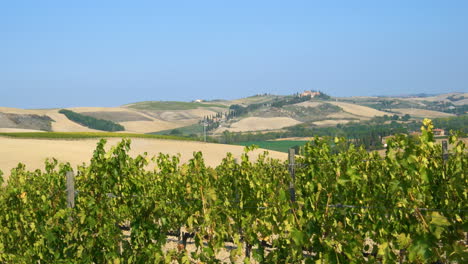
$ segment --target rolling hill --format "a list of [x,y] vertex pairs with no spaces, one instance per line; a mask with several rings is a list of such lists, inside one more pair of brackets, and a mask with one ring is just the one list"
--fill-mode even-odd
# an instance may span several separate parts
[[[451,93],[425,97],[416,96],[412,97],[362,97],[328,98],[324,99],[316,98],[305,100],[294,95],[284,96],[264,94],[233,100],[216,100],[204,102],[150,101],[133,103],[117,107],[76,107],[68,109],[78,113],[100,119],[107,120],[120,124],[126,129],[122,132],[139,133],[170,132],[176,128],[181,134],[199,134],[203,132],[202,120],[210,121],[209,129],[211,134],[219,134],[225,131],[238,132],[248,132],[276,130],[299,124],[307,124],[320,127],[368,120],[377,116],[392,115],[402,116],[408,114],[414,119],[446,117],[467,113],[468,93]],[[31,110],[0,107],[0,132],[15,131],[93,132],[97,131],[74,122],[57,112],[61,109],[43,109]],[[241,110],[234,116],[226,117],[234,109]]]
[[[245,141],[249,141],[250,132],[258,132],[266,136],[268,132],[299,131],[312,128],[335,129],[340,125],[365,123],[380,118],[387,124],[396,116],[400,121],[405,114],[409,120],[400,122],[418,121],[425,117],[436,118],[464,115],[458,119],[463,120],[466,115],[468,94],[454,93],[427,97],[359,97],[337,98],[302,98],[295,95],[286,96],[268,95],[260,95],[234,100],[218,100],[207,102],[147,102],[135,103],[117,107],[76,107],[67,109],[83,115],[114,122],[124,126],[125,130],[111,134],[126,136],[130,133],[143,134],[169,134],[179,136],[189,136],[200,139],[204,129],[202,122],[206,122],[208,133],[216,142],[229,143],[240,141],[228,137],[245,135]],[[36,134],[35,138],[14,138],[4,134],[0,136],[0,170],[7,172],[21,160],[31,169],[41,168],[46,158],[54,157],[61,161],[70,161],[74,166],[88,161],[97,142],[96,138],[76,138],[58,139],[45,137],[40,137]],[[76,132],[82,134],[99,131],[71,121],[63,114],[59,113],[60,109],[21,109],[0,107],[0,132]],[[172,154],[181,153],[182,162],[188,160],[194,151],[203,151],[209,165],[219,164],[225,153],[230,152],[239,157],[244,147],[231,145],[152,138],[133,138],[132,155],[148,152],[150,156],[160,152]],[[290,141],[284,146],[275,146],[284,143],[259,142],[261,146],[282,151],[291,145]],[[287,154],[272,152],[275,157],[285,159]],[[109,138],[110,144],[115,144],[119,138]],[[257,150],[256,155],[264,150]]]

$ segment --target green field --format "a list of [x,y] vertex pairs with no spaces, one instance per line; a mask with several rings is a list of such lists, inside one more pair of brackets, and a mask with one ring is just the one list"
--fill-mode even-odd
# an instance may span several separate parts
[[177,128],[155,132],[150,133],[148,134],[159,135],[182,135],[186,136],[194,134],[197,135],[202,135],[204,131],[202,125],[197,123],[192,125]]
[[235,144],[245,146],[255,145],[259,146],[261,148],[277,151],[284,152],[288,152],[288,149],[297,146],[303,146],[309,141],[250,141],[246,142],[240,142]]
[[201,107],[214,107],[227,108],[227,106],[220,104],[213,104],[203,103],[189,102],[167,101],[147,101],[145,102],[140,102],[133,104],[127,106],[130,108],[141,110],[186,110],[195,109]]
[[0,133],[0,136],[19,138],[44,139],[76,139],[99,138],[108,138],[112,137],[123,138],[147,138],[158,139],[181,140],[194,140],[188,138],[175,136],[161,135],[140,134],[126,133],[99,132],[98,132],[15,132],[11,133]]

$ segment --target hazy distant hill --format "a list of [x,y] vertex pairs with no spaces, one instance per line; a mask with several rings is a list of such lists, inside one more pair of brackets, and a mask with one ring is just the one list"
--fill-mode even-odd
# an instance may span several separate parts
[[[376,116],[393,115],[403,116],[408,114],[412,119],[446,117],[464,114],[468,112],[468,93],[452,93],[439,95],[404,97],[376,97],[304,98],[297,95],[282,96],[265,94],[232,100],[222,100],[187,102],[165,102],[155,101],[139,102],[117,107],[78,107],[69,109],[81,114],[115,122],[124,126],[126,132],[147,133],[162,131],[178,133],[197,134],[203,132],[203,127],[200,123],[204,120],[212,134],[227,132],[276,130],[299,124],[309,124],[313,126],[333,126],[340,124],[369,120]],[[59,113],[59,109],[50,109],[28,110],[0,107],[0,131],[95,131],[67,119],[64,115]]]

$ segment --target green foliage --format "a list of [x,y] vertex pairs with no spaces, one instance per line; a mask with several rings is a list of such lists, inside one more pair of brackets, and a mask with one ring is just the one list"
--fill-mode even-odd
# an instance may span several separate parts
[[267,105],[269,104],[265,103],[261,102],[263,103],[253,103],[246,106],[244,106],[236,104],[230,106],[229,108],[229,112],[226,117],[227,120],[234,119],[232,118],[243,116],[258,109]]
[[[248,148],[238,161],[229,153],[215,169],[205,165],[202,153],[198,152],[186,164],[180,164],[179,157],[162,154],[152,159],[156,166],[149,166],[151,160],[144,155],[129,157],[130,140],[126,139],[106,152],[105,140],[100,141],[88,166],[78,166],[75,186],[78,191],[75,208],[67,208],[65,189],[65,173],[71,170],[69,164],[59,164],[54,160],[46,162],[45,170],[27,171],[21,164],[13,170],[7,182],[0,187],[0,263],[7,263],[219,263],[215,256],[230,240],[230,262],[238,261],[243,257],[242,246],[248,244],[253,253],[243,261],[248,264],[252,259],[262,263],[430,263],[438,261],[445,263],[466,263],[465,237],[467,204],[466,175],[468,160],[465,144],[454,136],[450,138],[451,149],[447,160],[442,159],[442,147],[434,142],[432,123],[425,119],[420,139],[416,142],[403,135],[395,137],[389,144],[385,158],[348,144],[342,139],[336,138],[332,144],[322,139],[314,140],[305,146],[303,155],[296,160],[295,203],[290,198],[290,178],[287,163],[269,158],[265,152],[254,159],[247,153],[254,148]],[[196,251],[178,250],[163,250],[168,233],[182,229],[193,235]],[[118,226],[128,224],[131,230],[124,233]]]
[[468,112],[468,104],[463,104],[465,105],[456,105],[452,106],[455,108],[451,109],[444,109],[444,112],[452,113],[458,115],[466,115]]
[[171,130],[169,134],[172,135],[180,135],[183,133],[181,131],[177,129],[172,129],[174,130]]
[[[202,125],[199,123],[195,124],[182,127],[178,127],[177,130],[180,131],[182,136],[186,136],[191,134],[195,134],[202,135],[203,133],[203,125]],[[150,133],[150,134],[159,135],[170,135],[173,130],[174,129],[169,129],[167,130],[166,130],[155,132]]]
[[[394,121],[387,123],[394,117],[390,116],[384,116],[382,117],[376,117],[366,122],[342,124],[340,124],[335,127],[312,127],[305,124],[302,124],[286,128],[286,131],[278,132],[256,133],[230,133],[230,143],[245,144],[242,142],[257,141],[263,141],[280,138],[289,137],[345,137],[349,142],[359,146],[364,146],[367,150],[383,149],[382,142],[383,137],[401,133],[408,134],[413,131],[418,131],[423,122],[409,121],[411,122],[398,122]],[[443,118],[433,119],[434,127],[444,129],[448,135],[450,130],[459,131],[461,136],[465,136],[468,132],[468,114],[462,116]],[[401,120],[406,121],[409,117],[409,115],[404,115]],[[225,143],[224,137],[220,137],[220,142]]]
[[[299,149],[297,148],[305,146],[308,141],[300,141],[286,140],[282,140],[280,141],[253,141],[241,142],[237,144],[240,145],[245,146],[256,145],[260,147],[260,148],[277,151],[283,152],[287,153],[290,148],[294,148]],[[296,151],[297,154],[300,151]]]
[[405,114],[402,118],[401,116],[401,120],[404,121],[409,121],[411,117],[409,114]]
[[320,94],[314,97],[315,98],[324,100],[328,100],[332,99],[330,95],[329,97],[329,95],[324,93],[320,91]]
[[[278,108],[283,108],[286,106],[290,107],[295,104],[303,102],[312,100],[311,96],[301,96],[297,95],[278,97],[272,98],[271,100],[249,104],[245,106],[237,104],[234,104],[229,107],[229,113],[226,114],[226,120],[230,120],[234,118],[247,115],[262,108],[270,109],[271,107]],[[340,109],[333,105],[328,104],[323,106],[319,109],[314,109],[319,113],[325,112],[327,113],[336,110]],[[327,100],[331,98],[327,95],[322,93],[313,99]],[[303,111],[302,108],[299,112]]]
[[126,129],[121,125],[108,120],[98,119],[96,118],[71,111],[71,110],[62,109],[58,112],[63,114],[69,119],[84,126],[94,129],[99,130],[112,132],[113,131],[122,131]]
[[286,105],[289,105],[303,102],[312,100],[310,96],[295,96],[293,97],[287,97],[280,99],[276,99],[271,105],[272,107],[276,107],[280,108]]
[[451,130],[458,131],[459,131],[465,134],[468,134],[468,115],[462,115],[462,116],[443,118],[438,118],[433,120],[434,126],[437,128],[441,128],[446,130],[447,132]]

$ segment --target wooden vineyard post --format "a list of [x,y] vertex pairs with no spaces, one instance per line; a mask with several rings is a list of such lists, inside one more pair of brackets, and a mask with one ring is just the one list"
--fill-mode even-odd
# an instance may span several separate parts
[[296,201],[295,192],[295,150],[294,148],[290,148],[288,154],[289,172],[291,177],[290,186],[290,198],[293,203]]
[[66,182],[67,190],[66,188],[67,194],[67,207],[70,208],[74,208],[75,204],[75,194],[74,177],[74,173],[71,171],[70,171],[66,173]]
[[[240,203],[239,198],[240,200],[239,193],[238,183],[237,180],[239,179],[235,179],[235,193],[236,197],[235,198],[235,202],[237,206],[237,207],[241,207],[239,205]],[[238,159],[236,158],[234,159],[235,167],[238,163]],[[237,170],[237,167],[236,167],[233,169],[236,170]]]
[[246,243],[245,253],[245,257],[250,259],[251,255],[252,247],[253,246],[248,243]]
[[[238,181],[237,176],[234,180],[235,180],[235,205],[237,210],[236,211],[236,220],[239,220],[240,218],[239,211],[240,213],[240,199]],[[240,167],[237,167],[238,161],[237,157],[236,159],[235,157],[234,160],[235,165],[234,170],[240,170]],[[243,234],[242,229],[240,224],[238,228],[238,232],[243,238]],[[246,251],[245,253],[247,258],[247,249],[248,243],[246,243]]]
[[442,143],[442,157],[445,163],[448,159],[448,145],[447,140],[443,140]]

